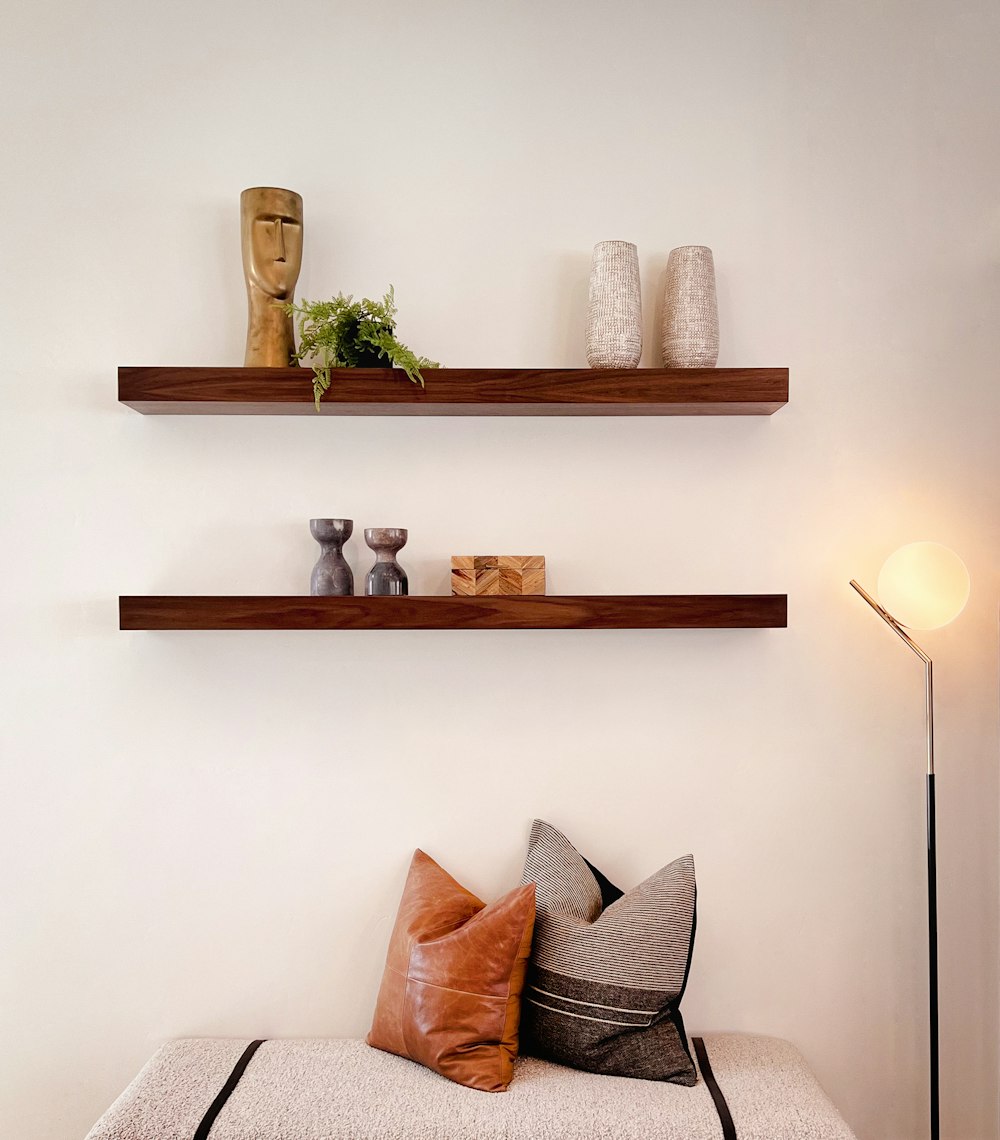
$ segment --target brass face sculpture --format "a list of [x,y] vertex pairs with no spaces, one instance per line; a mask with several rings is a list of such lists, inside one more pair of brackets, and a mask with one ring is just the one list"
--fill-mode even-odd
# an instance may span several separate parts
[[301,266],[303,227],[303,209],[301,197],[293,191],[270,187],[244,189],[241,195],[241,236],[243,265],[248,295],[248,328],[245,359],[245,366],[293,366],[294,340],[292,320],[277,304],[291,302]]

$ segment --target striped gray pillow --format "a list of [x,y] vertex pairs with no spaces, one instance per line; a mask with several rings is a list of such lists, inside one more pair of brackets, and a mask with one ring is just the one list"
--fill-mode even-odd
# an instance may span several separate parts
[[696,1076],[679,1007],[688,976],[695,929],[696,887],[693,858],[688,854],[665,866],[629,892],[622,893],[580,855],[561,832],[542,820],[533,822],[523,880],[536,883],[536,922],[533,948],[522,1013],[522,1049],[585,1071],[695,1085]]

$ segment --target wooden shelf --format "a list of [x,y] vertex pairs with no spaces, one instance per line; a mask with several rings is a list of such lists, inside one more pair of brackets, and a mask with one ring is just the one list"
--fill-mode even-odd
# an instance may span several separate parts
[[[788,401],[788,368],[714,369],[429,369],[424,372],[426,389],[411,383],[399,369],[338,369],[320,407],[325,415],[677,416],[708,415],[771,415]],[[199,415],[314,415],[310,369],[300,368],[120,367],[118,373],[119,401],[144,414]]]
[[441,596],[377,597],[241,596],[126,596],[119,598],[121,630],[438,629],[523,629],[770,628],[787,626],[787,595],[767,595],[501,596],[469,598]]

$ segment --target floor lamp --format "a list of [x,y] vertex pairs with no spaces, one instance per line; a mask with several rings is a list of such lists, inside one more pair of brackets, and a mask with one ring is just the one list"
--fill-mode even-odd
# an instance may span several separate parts
[[910,636],[906,629],[927,630],[939,628],[954,620],[965,606],[970,590],[969,574],[962,560],[947,547],[931,542],[919,542],[902,547],[886,560],[878,579],[879,604],[853,578],[850,584],[872,608],[919,658],[925,666],[927,766],[926,779],[927,879],[928,917],[930,1062],[930,1140],[940,1140],[939,1104],[936,825],[934,755],[933,664],[931,658]]

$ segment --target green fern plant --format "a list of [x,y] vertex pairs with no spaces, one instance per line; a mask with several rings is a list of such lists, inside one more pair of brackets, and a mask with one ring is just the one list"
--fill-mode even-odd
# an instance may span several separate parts
[[402,369],[411,381],[424,386],[421,369],[439,367],[438,363],[417,355],[395,338],[396,307],[392,285],[380,302],[365,298],[360,301],[341,294],[329,301],[288,303],[279,306],[290,316],[298,318],[299,344],[295,357],[298,361],[310,360],[314,374],[313,386],[316,410],[320,411],[321,398],[331,385],[332,369],[340,367],[394,367]]

